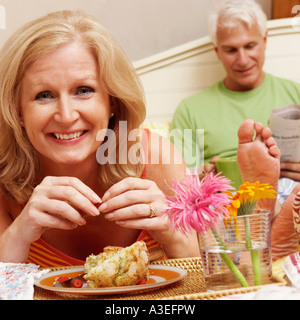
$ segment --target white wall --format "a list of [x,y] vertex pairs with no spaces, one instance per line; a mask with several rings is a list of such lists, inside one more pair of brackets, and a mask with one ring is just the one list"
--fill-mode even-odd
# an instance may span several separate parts
[[[207,35],[207,17],[213,6],[218,4],[221,0],[0,0],[0,5],[6,9],[6,29],[2,30],[0,20],[0,47],[11,33],[26,22],[52,11],[63,9],[81,9],[97,17],[116,37],[120,42],[132,60],[137,60],[167,49],[174,47],[201,37]],[[263,7],[269,18],[271,11],[271,0],[257,0]]]

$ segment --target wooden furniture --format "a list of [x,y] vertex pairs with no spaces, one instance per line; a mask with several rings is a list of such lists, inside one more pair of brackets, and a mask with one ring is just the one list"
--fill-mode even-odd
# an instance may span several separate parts
[[273,0],[272,3],[272,15],[273,19],[278,19],[283,18],[294,17],[298,14],[300,13],[300,1],[298,0]]

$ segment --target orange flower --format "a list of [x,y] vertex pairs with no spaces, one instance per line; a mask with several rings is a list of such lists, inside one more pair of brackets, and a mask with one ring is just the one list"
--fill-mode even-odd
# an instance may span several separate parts
[[241,204],[240,200],[240,196],[238,192],[234,195],[229,191],[227,193],[231,202],[231,204],[227,209],[230,214],[230,216],[224,219],[224,221],[225,227],[227,232],[228,230],[228,226],[232,226],[231,225],[232,218],[234,221],[234,226],[236,235],[238,240],[240,240],[240,237],[235,217],[238,215],[238,210]]
[[246,182],[240,186],[235,195],[229,192],[228,191],[229,197],[232,201],[230,206],[228,209],[232,218],[239,215],[252,214],[254,208],[259,200],[269,198],[276,198],[276,192],[271,185],[267,184],[262,184],[258,181],[253,183]]
[[241,196],[241,200],[244,201],[257,201],[261,199],[270,198],[275,198],[276,191],[274,189],[273,190],[271,185],[267,184],[262,184],[258,181],[254,183],[252,183],[246,182],[240,186],[238,192]]
[[234,195],[229,191],[227,193],[229,196],[230,201],[231,199],[231,203],[229,207],[227,207],[227,208],[229,212],[231,217],[233,217],[237,216],[237,212],[239,208],[241,203],[240,202],[240,196],[238,192]]
[[[227,190],[228,197],[231,201],[230,205],[227,209],[231,215],[223,221],[227,230],[229,224],[233,218],[242,215],[247,215],[252,214],[255,207],[258,201],[262,199],[269,198],[276,198],[276,192],[271,185],[267,184],[262,184],[258,181],[253,183],[246,182],[240,186],[236,193],[234,194]],[[237,237],[239,236],[235,219],[234,220],[235,229]]]

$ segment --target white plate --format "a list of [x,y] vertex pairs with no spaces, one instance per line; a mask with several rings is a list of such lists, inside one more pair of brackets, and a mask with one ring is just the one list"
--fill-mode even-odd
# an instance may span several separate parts
[[50,272],[45,274],[40,278],[35,281],[35,285],[41,288],[52,291],[65,293],[72,294],[95,295],[104,295],[115,294],[132,293],[142,291],[146,291],[155,289],[160,288],[178,281],[184,278],[187,274],[186,270],[175,267],[155,265],[149,265],[150,274],[149,278],[146,284],[131,286],[114,287],[96,288],[90,288],[86,287],[78,288],[72,288],[54,287],[53,284],[56,278],[61,276],[74,277],[85,272],[83,267],[73,268]]

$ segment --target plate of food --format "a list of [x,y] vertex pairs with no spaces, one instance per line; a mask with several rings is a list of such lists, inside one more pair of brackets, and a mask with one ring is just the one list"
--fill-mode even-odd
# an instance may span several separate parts
[[186,270],[175,267],[156,265],[149,265],[149,277],[145,282],[141,280],[140,284],[128,286],[92,288],[88,286],[87,282],[83,281],[83,285],[79,288],[75,287],[56,287],[54,285],[58,278],[67,277],[72,278],[84,274],[84,267],[73,268],[50,272],[44,275],[40,278],[36,280],[35,285],[41,288],[48,290],[70,294],[91,295],[108,295],[115,294],[132,293],[157,289],[168,285],[183,279],[187,274]]
[[113,247],[104,248],[104,252],[96,256],[92,255],[87,258],[84,266],[67,268],[61,270],[48,272],[35,281],[36,286],[47,290],[70,294],[89,295],[105,295],[131,293],[153,290],[172,284],[182,279],[187,275],[187,271],[181,268],[161,265],[151,265],[148,261],[148,252],[145,244],[142,241],[125,248]]

